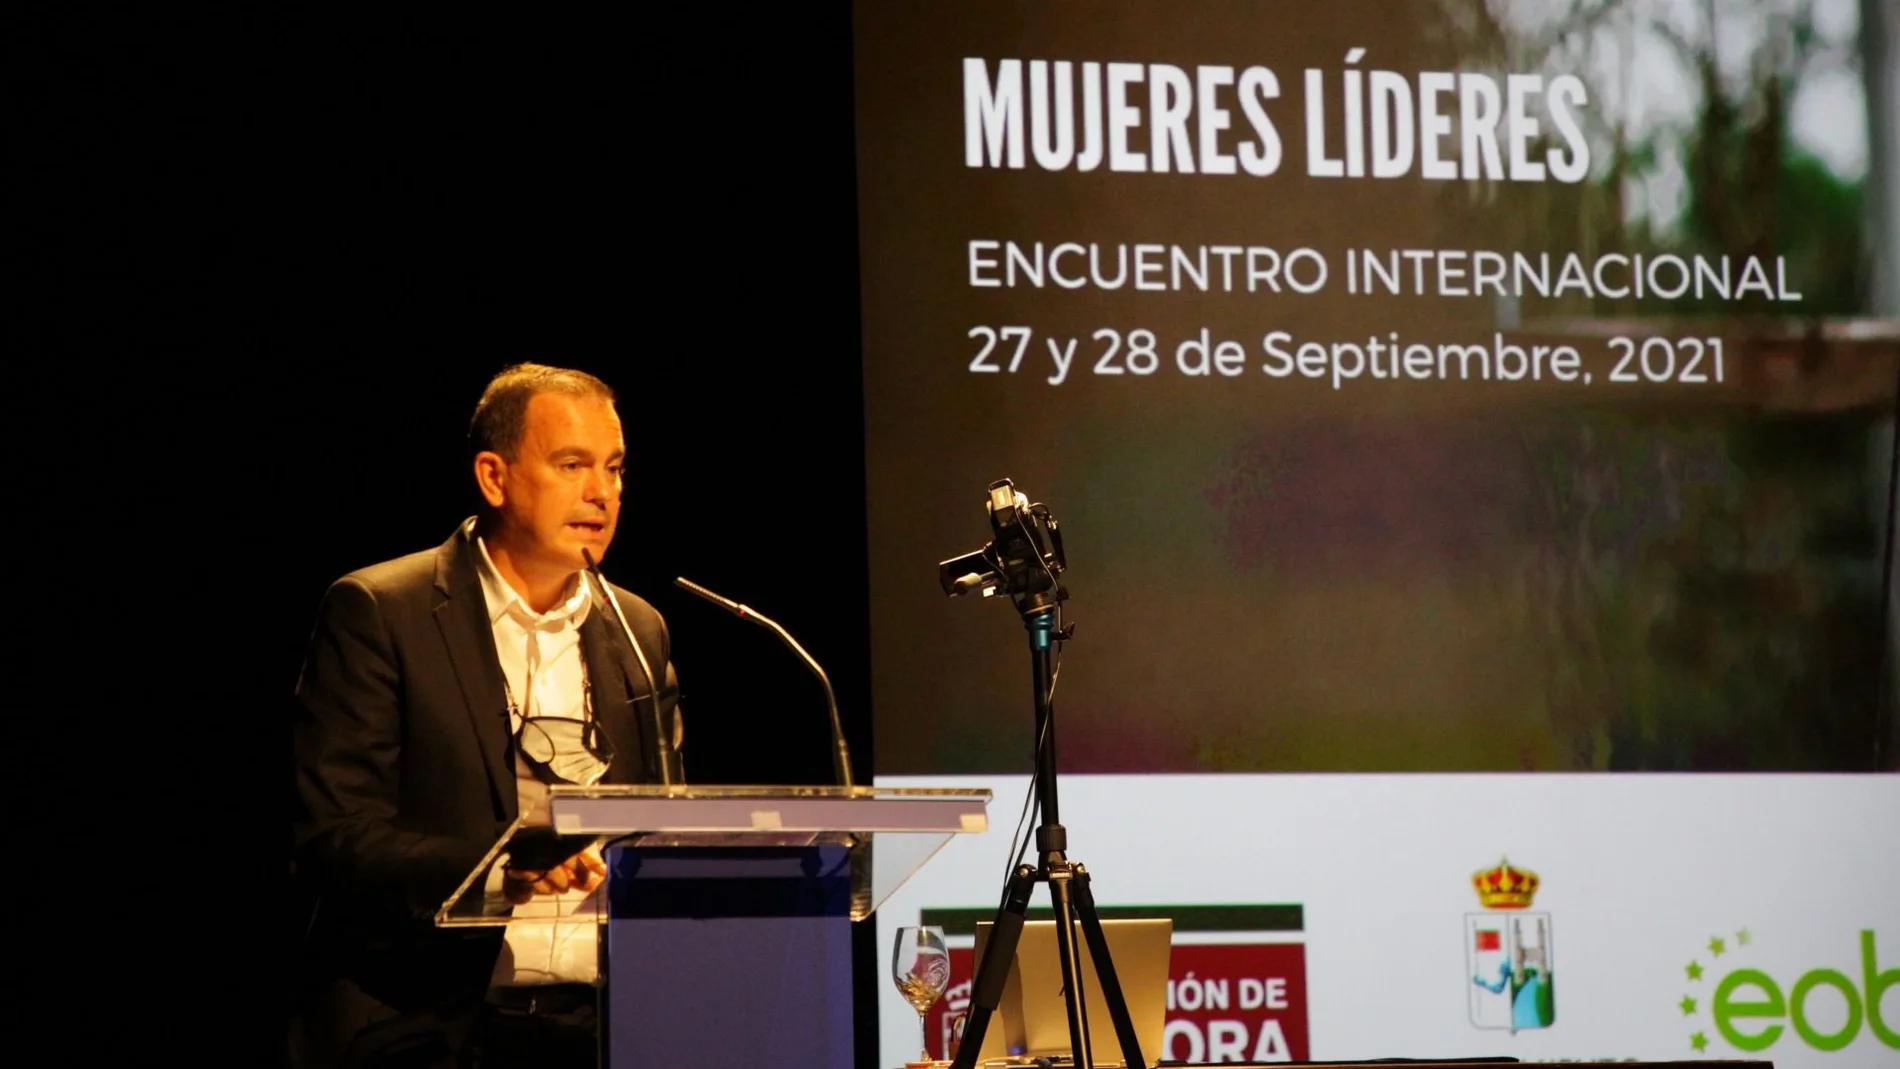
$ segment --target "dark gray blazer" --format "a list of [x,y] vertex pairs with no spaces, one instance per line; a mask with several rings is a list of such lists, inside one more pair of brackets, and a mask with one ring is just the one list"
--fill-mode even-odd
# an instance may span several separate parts
[[[500,946],[500,930],[445,931],[433,928],[432,915],[517,816],[517,788],[503,679],[476,562],[479,550],[464,524],[442,546],[356,571],[332,584],[323,600],[295,693],[293,842],[296,883],[315,904],[302,962],[305,987],[339,979],[397,1012],[480,999]],[[594,712],[616,747],[604,783],[656,781],[654,715],[645,678],[614,616],[597,605],[582,624],[580,640],[592,687]],[[678,691],[665,621],[645,600],[615,586],[614,594],[659,681],[659,722],[676,724]]]

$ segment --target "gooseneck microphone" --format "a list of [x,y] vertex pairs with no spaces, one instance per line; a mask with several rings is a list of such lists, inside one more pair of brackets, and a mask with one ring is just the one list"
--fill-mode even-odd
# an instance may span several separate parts
[[658,763],[662,784],[669,787],[674,784],[673,767],[674,763],[671,734],[662,723],[656,678],[642,649],[609,586],[601,575],[597,561],[588,549],[584,547],[580,551],[587,566],[586,571],[594,582],[598,595],[611,609],[636,657],[648,685],[648,695],[653,717]]
[[847,744],[842,728],[834,691],[826,673],[813,657],[779,624],[748,606],[717,594],[683,577],[675,578],[676,585],[713,603],[742,618],[751,620],[772,631],[802,659],[823,685],[829,708],[834,748],[833,758],[835,771],[840,785],[849,788],[854,787]]

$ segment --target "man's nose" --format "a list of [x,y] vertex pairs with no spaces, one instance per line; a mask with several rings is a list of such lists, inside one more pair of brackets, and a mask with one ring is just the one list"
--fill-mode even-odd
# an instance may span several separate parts
[[605,508],[615,494],[615,482],[612,473],[600,468],[590,469],[590,474],[583,487],[583,495],[586,500]]

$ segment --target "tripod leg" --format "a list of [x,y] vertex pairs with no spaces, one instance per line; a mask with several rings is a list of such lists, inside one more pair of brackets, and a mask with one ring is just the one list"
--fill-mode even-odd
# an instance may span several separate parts
[[1075,936],[1075,914],[1071,867],[1066,861],[1056,860],[1050,866],[1047,874],[1054,908],[1055,929],[1065,996],[1074,1065],[1078,1067],[1090,1067],[1094,1065],[1088,1032],[1084,979],[1081,968],[1080,955]]
[[1113,963],[1090,888],[1090,878],[1085,866],[1073,864],[1072,894],[1075,906],[1121,1049],[1124,1063],[1129,1067],[1146,1067],[1148,1063],[1140,1050],[1139,1043]]
[[1029,899],[1038,874],[1036,869],[1022,864],[1013,874],[1006,889],[1005,900],[995,917],[980,967],[973,979],[971,1001],[960,1044],[951,1069],[973,1069],[992,1014],[999,1004],[1020,939]]

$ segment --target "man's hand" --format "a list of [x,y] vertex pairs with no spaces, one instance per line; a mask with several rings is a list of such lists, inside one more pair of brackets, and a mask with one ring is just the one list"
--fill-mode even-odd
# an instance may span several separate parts
[[605,881],[607,867],[597,846],[592,845],[557,865],[544,870],[504,868],[503,893],[512,905],[523,905],[538,895],[555,895],[571,890],[591,892]]

